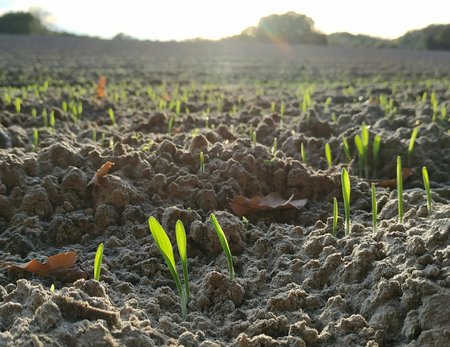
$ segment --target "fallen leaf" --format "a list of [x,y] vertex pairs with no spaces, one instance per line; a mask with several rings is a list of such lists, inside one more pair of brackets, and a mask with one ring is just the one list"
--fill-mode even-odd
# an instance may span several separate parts
[[295,208],[299,209],[305,206],[307,202],[307,199],[302,199],[294,200],[293,195],[287,200],[282,198],[279,194],[275,193],[271,193],[265,196],[256,196],[250,199],[240,195],[235,196],[230,202],[230,206],[233,211],[236,215],[240,217],[250,213],[261,211],[279,209]]
[[100,76],[96,90],[97,98],[101,99],[106,97],[106,77],[104,76]]
[[[375,184],[380,187],[389,188],[396,188],[397,184],[397,180],[395,177],[394,179],[390,179],[378,180],[374,181]],[[414,170],[410,168],[403,168],[402,171],[402,178],[403,182],[407,180],[414,172]]]
[[102,165],[97,171],[94,175],[90,182],[86,185],[89,186],[92,184],[96,186],[100,185],[99,184],[99,179],[108,174],[108,173],[111,168],[111,167],[115,165],[115,163],[110,161],[108,161]]
[[17,271],[24,271],[29,272],[41,277],[54,277],[60,280],[69,280],[72,282],[81,278],[87,278],[86,273],[80,269],[75,267],[77,256],[76,252],[67,252],[65,253],[60,253],[49,257],[42,263],[35,259],[23,264],[19,263],[0,261],[0,269],[12,272]]

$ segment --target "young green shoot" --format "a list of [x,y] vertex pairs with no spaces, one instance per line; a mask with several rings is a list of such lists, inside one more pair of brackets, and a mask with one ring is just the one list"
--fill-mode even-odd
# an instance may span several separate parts
[[187,314],[186,298],[186,294],[183,290],[180,278],[176,269],[176,265],[172,246],[171,242],[169,238],[163,228],[157,220],[151,215],[148,220],[149,229],[156,244],[164,259],[173,279],[174,280],[180,297],[181,309],[183,318],[185,318]]
[[343,199],[344,203],[345,221],[345,235],[349,235],[350,231],[350,190],[351,190],[350,186],[350,182],[349,175],[346,169],[344,167],[342,170],[341,176],[341,180]]
[[376,191],[375,185],[372,181],[371,188],[371,192],[372,210],[372,217],[373,233],[376,233],[377,227],[377,214],[378,210],[377,206]]
[[218,222],[214,214],[210,215],[211,222],[216,232],[223,250],[226,256],[228,264],[229,270],[229,276],[231,282],[233,280],[235,275],[234,270],[231,251],[230,250],[226,236]]
[[54,131],[55,127],[55,114],[53,109],[50,113],[50,126]]
[[256,136],[256,132],[257,131],[253,130],[251,136],[251,138],[253,145],[256,145],[257,141]]
[[55,285],[53,283],[50,287],[50,289],[49,289],[52,294],[54,294],[55,289]]
[[300,150],[301,154],[302,161],[305,165],[307,163],[307,159],[305,147],[303,142],[302,141]]
[[338,203],[336,197],[334,197],[333,200],[333,217],[332,234],[335,238],[337,234],[338,214]]
[[354,139],[356,148],[358,153],[359,175],[361,176],[363,175],[364,161],[364,155],[363,148],[360,136],[357,134]]
[[412,132],[411,135],[409,142],[408,149],[407,162],[408,160],[408,166],[411,167],[411,163],[414,147],[415,142],[419,129],[419,127],[415,127]]
[[94,279],[95,281],[99,281],[100,279],[101,269],[103,257],[103,251],[104,247],[103,243],[100,243],[98,246],[95,257],[94,262]]
[[348,164],[351,160],[351,158],[349,146],[348,142],[345,136],[342,136],[342,140],[344,153],[345,155],[346,161]]
[[369,133],[368,128],[364,122],[361,126],[361,141],[363,157],[364,167],[364,177],[367,178],[369,177],[369,162],[368,158],[369,138]]
[[20,113],[21,109],[21,104],[22,102],[20,98],[15,98],[15,109],[16,113]]
[[424,187],[426,192],[427,204],[428,215],[430,216],[432,212],[432,203],[430,187],[429,181],[429,177],[428,172],[426,167],[425,166],[422,168],[422,172]]
[[402,224],[403,220],[403,190],[402,171],[402,167],[401,158],[399,155],[397,158],[397,185],[398,205],[398,223]]
[[175,115],[172,113],[170,116],[168,124],[168,134],[171,134],[173,131],[174,121]]
[[33,146],[35,150],[37,150],[39,142],[39,136],[38,129],[34,128],[33,128]]
[[328,168],[331,168],[332,166],[332,156],[330,147],[329,143],[326,143],[325,146],[325,155],[328,166]]
[[114,110],[111,108],[108,109],[108,114],[111,121],[114,127],[117,127],[117,124],[115,118]]
[[184,281],[184,287],[186,299],[188,302],[190,295],[189,283],[188,272],[187,249],[186,231],[183,224],[181,220],[177,220],[176,227],[176,238],[178,250],[180,258],[182,264],[182,268]]
[[200,151],[199,156],[199,173],[201,174],[205,172],[204,159],[204,155],[203,151]]
[[376,177],[377,175],[378,158],[381,144],[381,138],[379,134],[375,135],[372,146],[373,167],[373,176]]
[[37,115],[37,110],[34,108],[32,108],[31,113],[33,118],[36,119]]

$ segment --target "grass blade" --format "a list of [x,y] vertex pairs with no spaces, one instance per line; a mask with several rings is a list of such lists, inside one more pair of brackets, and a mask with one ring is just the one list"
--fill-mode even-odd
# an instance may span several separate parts
[[372,182],[371,187],[371,191],[372,209],[372,219],[373,229],[373,233],[376,233],[377,227],[377,212],[378,210],[377,205],[376,192],[375,183]]
[[354,139],[355,145],[358,153],[359,163],[359,175],[363,177],[364,158],[365,160],[364,155],[363,148],[360,136],[358,135],[356,135]]
[[411,161],[414,148],[415,141],[419,130],[419,127],[415,127],[412,132],[409,143],[408,148],[408,156],[407,154],[408,167],[411,167]]
[[343,197],[344,202],[345,222],[345,235],[348,235],[350,232],[350,181],[349,176],[347,171],[344,167],[342,170],[341,177],[341,181]]
[[100,277],[102,262],[104,245],[102,244],[104,243],[100,243],[97,249],[94,261],[94,280],[99,281]]
[[182,265],[183,274],[185,291],[186,298],[188,301],[190,296],[189,283],[188,273],[187,250],[187,245],[186,234],[184,226],[181,220],[177,220],[176,227],[176,237],[178,249]]
[[329,169],[330,168],[332,167],[332,156],[330,147],[329,143],[326,143],[325,146],[325,155]]
[[427,201],[427,205],[428,215],[430,216],[432,212],[432,203],[430,187],[429,181],[429,177],[428,172],[426,167],[424,166],[422,169],[422,173],[424,185],[426,193]]
[[227,259],[229,270],[229,275],[230,281],[234,279],[235,274],[233,265],[231,252],[225,235],[214,214],[210,215],[211,222],[218,236],[220,243],[225,254]]
[[399,155],[397,158],[397,185],[398,205],[398,222],[401,224],[403,221],[403,192],[402,171],[402,167],[401,158]]
[[162,255],[171,274],[174,281],[175,281],[180,298],[181,304],[182,316],[186,318],[187,311],[186,302],[186,298],[182,288],[180,279],[176,269],[176,265],[171,242],[166,233],[158,221],[152,216],[150,216],[148,222],[150,231],[154,239],[156,244]]
[[352,160],[351,159],[350,153],[349,146],[348,142],[345,136],[342,136],[342,140],[344,152],[346,160],[347,164],[348,163]]
[[333,233],[332,233],[335,238],[337,234],[338,212],[338,203],[336,197],[334,197],[333,200],[333,230],[332,228]]
[[378,157],[380,149],[381,143],[381,138],[379,134],[375,135],[372,146],[373,164],[373,176],[376,177],[377,175]]

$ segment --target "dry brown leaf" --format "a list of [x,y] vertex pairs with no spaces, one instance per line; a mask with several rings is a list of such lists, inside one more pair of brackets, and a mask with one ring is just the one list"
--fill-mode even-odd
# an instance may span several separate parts
[[86,185],[89,186],[92,184],[96,186],[100,185],[99,184],[99,179],[108,174],[108,173],[111,168],[111,167],[115,165],[115,163],[110,161],[108,161],[102,165],[97,171],[94,175],[90,182]]
[[106,97],[106,77],[104,76],[100,76],[97,87],[96,92],[97,98],[101,99]]
[[[397,184],[397,179],[395,178],[393,179],[386,179],[382,180],[374,181],[377,186],[387,188],[396,188]],[[414,173],[414,170],[410,168],[403,168],[402,171],[402,180],[405,181]]]
[[233,211],[236,215],[240,217],[250,213],[261,211],[279,209],[295,208],[299,209],[305,206],[307,202],[307,199],[300,199],[294,200],[293,195],[287,200],[282,198],[279,194],[275,193],[271,193],[266,196],[256,196],[250,199],[240,195],[235,196],[230,202],[230,206]]
[[54,277],[63,280],[68,280],[73,281],[82,278],[87,278],[87,275],[82,270],[75,267],[77,256],[76,252],[68,252],[64,253],[60,253],[49,257],[42,263],[35,259],[23,264],[10,262],[4,262],[0,261],[0,269],[6,270],[11,272],[18,271],[24,271],[29,272],[41,277]]

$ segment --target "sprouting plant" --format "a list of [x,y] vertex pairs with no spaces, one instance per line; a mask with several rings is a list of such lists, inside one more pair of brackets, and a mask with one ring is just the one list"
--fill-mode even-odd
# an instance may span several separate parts
[[271,113],[274,113],[275,111],[275,101],[272,101],[271,104],[271,108],[270,109]]
[[235,275],[234,270],[231,251],[230,250],[226,236],[223,231],[216,218],[214,214],[210,215],[211,222],[216,232],[223,250],[226,256],[228,264],[229,270],[229,276],[231,282],[233,280]]
[[49,289],[52,294],[53,294],[55,290],[55,286],[53,283],[50,287],[50,289]]
[[92,140],[93,142],[97,142],[97,131],[95,127],[92,129]]
[[10,94],[6,92],[5,92],[3,96],[4,101],[5,105],[10,106],[12,102],[12,98]]
[[305,147],[303,141],[301,144],[300,150],[301,154],[302,161],[305,165],[307,163],[307,159]]
[[364,159],[364,155],[363,148],[360,136],[357,134],[354,139],[356,148],[358,153],[358,157],[359,173],[361,177],[363,175]]
[[280,107],[280,115],[281,119],[284,117],[285,113],[285,103],[286,102],[282,101]]
[[187,248],[187,242],[185,229],[183,224],[181,220],[177,220],[176,227],[176,237],[178,250],[180,258],[182,264],[182,268],[186,301],[188,301],[190,297],[189,281],[188,274]]
[[15,98],[15,109],[16,113],[20,113],[21,109],[21,104],[22,102],[20,98]]
[[53,109],[50,113],[50,127],[53,129],[55,129],[55,113]]
[[246,230],[247,229],[249,224],[249,220],[244,216],[242,216],[242,221],[245,226]]
[[336,197],[334,197],[333,200],[333,219],[332,232],[333,236],[335,236],[336,238],[337,232],[338,214],[338,203]]
[[117,127],[117,122],[116,124],[115,116],[114,112],[112,108],[109,108],[108,110],[108,114],[111,121],[114,127]]
[[33,118],[36,119],[37,115],[37,110],[34,108],[32,108],[31,113]]
[[332,101],[331,97],[327,97],[324,103],[324,111],[327,112],[329,111],[329,105],[330,105]]
[[98,246],[95,256],[94,263],[94,280],[99,282],[100,278],[101,269],[103,257],[103,251],[104,247],[103,243],[100,243]]
[[341,177],[341,182],[343,198],[344,203],[345,221],[345,235],[348,235],[350,232],[350,181],[349,176],[347,171],[344,167],[342,170]]
[[401,157],[397,156],[397,185],[398,205],[398,222],[401,224],[403,221],[403,189],[402,172],[402,168]]
[[447,118],[447,111],[446,106],[447,105],[443,104],[441,106],[441,119],[445,121]]
[[349,145],[347,140],[345,136],[342,136],[342,140],[344,152],[347,164],[348,163],[352,160],[351,159]]
[[330,147],[329,143],[326,143],[325,146],[325,155],[329,169],[330,168],[332,167],[332,156]]
[[203,173],[205,172],[204,161],[204,155],[203,151],[200,151],[199,156],[199,173]]
[[171,134],[173,131],[174,121],[175,115],[172,113],[169,118],[168,127],[168,134]]
[[254,129],[251,134],[251,138],[253,145],[256,145],[257,142],[256,135],[257,137],[256,132]]
[[414,148],[415,141],[419,130],[419,127],[415,127],[412,132],[411,135],[409,142],[408,149],[407,162],[408,160],[408,166],[411,167],[411,161]]
[[180,100],[176,100],[175,107],[175,112],[178,116],[181,112],[181,102]]
[[38,129],[34,128],[33,129],[33,146],[35,150],[38,148],[39,136]]
[[373,166],[373,174],[375,178],[377,175],[378,158],[381,144],[381,138],[379,134],[375,135],[372,146],[372,150]]
[[432,211],[432,203],[430,187],[429,181],[429,177],[428,172],[426,167],[424,166],[422,169],[422,173],[425,191],[426,191],[427,205],[428,215],[431,215]]
[[183,318],[185,318],[187,314],[187,297],[185,292],[182,287],[180,278],[177,271],[176,266],[172,245],[170,240],[163,228],[156,219],[151,215],[148,220],[149,229],[156,244],[164,259],[173,279],[174,280],[180,297],[181,309]]
[[373,232],[376,233],[377,227],[377,214],[378,210],[377,206],[376,191],[375,185],[372,181],[371,188],[371,192],[372,210],[372,218]]
[[369,138],[369,133],[368,128],[364,122],[361,126],[361,141],[363,158],[364,168],[364,174],[365,178],[369,178],[369,162],[368,158]]
[[68,105],[66,101],[63,101],[61,106],[62,110],[66,113],[68,110]]
[[423,104],[426,104],[428,97],[426,90],[422,95],[422,96],[421,100]]

